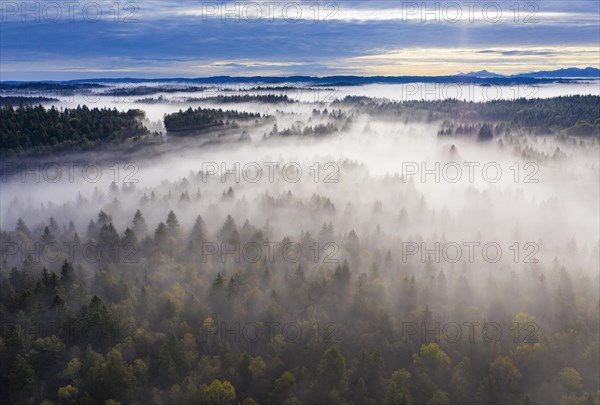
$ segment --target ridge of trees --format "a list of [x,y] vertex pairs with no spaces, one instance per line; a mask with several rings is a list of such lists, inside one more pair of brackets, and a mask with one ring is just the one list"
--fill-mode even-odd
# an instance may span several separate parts
[[186,110],[179,110],[179,112],[165,115],[164,120],[165,127],[168,132],[181,135],[185,135],[202,132],[214,129],[237,128],[236,121],[247,120],[257,120],[263,118],[260,113],[242,112],[229,110],[200,108],[194,109],[190,107]]
[[332,104],[355,106],[359,111],[378,116],[401,117],[417,117],[430,122],[437,120],[451,120],[454,127],[470,124],[484,122],[488,124],[505,123],[514,130],[519,129],[527,129],[534,134],[549,134],[563,131],[570,135],[600,137],[600,118],[597,113],[600,109],[600,96],[586,95],[574,95],[549,98],[522,98],[511,100],[494,100],[483,102],[470,102],[453,99],[429,101],[399,101],[379,100],[362,96],[348,96],[341,100],[337,100]]
[[[4,330],[0,340],[0,390],[11,403],[35,403],[45,400],[68,403],[101,404],[162,402],[172,404],[337,403],[376,404],[446,404],[467,402],[532,404],[556,402],[585,405],[598,403],[597,379],[598,309],[593,285],[559,265],[534,267],[526,274],[500,272],[487,278],[496,288],[490,308],[476,310],[471,279],[480,270],[439,269],[427,262],[422,270],[411,269],[390,251],[380,253],[368,236],[353,231],[338,237],[332,224],[324,224],[318,236],[303,232],[298,240],[304,246],[315,240],[337,238],[348,258],[329,266],[307,260],[300,263],[200,260],[200,242],[247,243],[271,240],[268,227],[260,229],[248,221],[240,225],[229,215],[220,229],[208,229],[200,216],[191,227],[181,223],[172,210],[154,231],[148,229],[142,212],[138,209],[124,233],[117,233],[111,216],[102,210],[91,222],[84,240],[93,240],[106,249],[131,243],[139,245],[141,260],[129,263],[106,259],[94,264],[78,258],[45,264],[28,257],[20,267],[0,266],[0,309]],[[532,342],[517,338],[511,328],[493,342],[481,340],[479,328],[473,340],[463,335],[458,343],[436,338],[434,333],[422,335],[422,328],[435,332],[437,322],[473,322],[473,313],[479,313],[481,322],[504,320],[509,325],[545,324],[544,318],[556,326],[540,328]],[[51,217],[43,228],[32,228],[21,219],[14,231],[0,230],[1,242],[19,240],[30,243],[81,242],[73,225],[63,226]],[[281,328],[267,339],[253,340],[241,334],[245,325],[288,324],[292,320],[305,333],[293,343]],[[405,322],[422,326],[416,335],[402,335]],[[528,302],[528,312],[514,312],[522,302]],[[511,291],[506,300],[500,291]]]
[[144,112],[140,110],[129,110],[125,112],[121,112],[115,109],[80,106],[70,109],[58,109],[54,107],[47,109],[40,105],[36,106],[22,106],[15,108],[10,105],[0,107],[0,142],[4,153],[18,153],[29,150],[49,151],[78,146],[83,147],[89,147],[109,142],[121,142],[127,139],[139,137],[150,133],[142,123],[145,116]]

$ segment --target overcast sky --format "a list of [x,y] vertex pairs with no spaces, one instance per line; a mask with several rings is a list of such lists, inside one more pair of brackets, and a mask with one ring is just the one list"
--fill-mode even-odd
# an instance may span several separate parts
[[64,1],[1,1],[0,53],[1,80],[20,80],[67,79],[101,77],[139,77],[143,78],[274,75],[440,75],[483,70],[506,74],[571,67],[600,67],[600,0],[566,1],[442,1],[438,2],[384,1],[232,1],[224,2],[180,1],[175,5],[162,1]]

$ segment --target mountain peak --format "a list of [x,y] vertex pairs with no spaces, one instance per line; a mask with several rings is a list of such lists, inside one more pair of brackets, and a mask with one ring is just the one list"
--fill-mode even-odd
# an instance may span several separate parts
[[600,69],[595,68],[591,67],[581,68],[571,67],[556,70],[548,71],[540,71],[516,75],[513,77],[519,77],[538,78],[542,77],[547,78],[600,78]]
[[480,71],[473,72],[467,73],[462,73],[458,75],[460,76],[475,77],[484,78],[499,77],[503,77],[503,75],[497,74],[486,70],[482,70]]

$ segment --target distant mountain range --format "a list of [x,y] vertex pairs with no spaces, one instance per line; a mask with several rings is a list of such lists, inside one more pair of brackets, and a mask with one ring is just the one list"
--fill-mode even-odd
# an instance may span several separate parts
[[525,78],[600,78],[600,69],[589,67],[583,69],[579,68],[567,68],[549,71],[542,71],[526,73],[508,76],[494,73],[485,70],[464,74],[460,74],[457,76],[475,77],[483,78],[500,77]]
[[535,77],[558,78],[600,78],[600,69],[588,67],[584,69],[576,68],[572,68],[560,69],[552,71],[542,71],[523,74],[516,76],[521,77]]
[[456,76],[465,77],[471,77],[488,78],[492,78],[505,77],[505,76],[487,71],[488,70],[480,70],[482,71],[473,72],[462,74],[462,73]]
[[278,77],[266,76],[240,77],[220,76],[201,78],[163,78],[151,79],[129,78],[109,78],[83,79],[64,81],[55,81],[27,82],[8,81],[0,82],[0,89],[6,90],[17,87],[24,88],[37,87],[42,83],[68,85],[77,85],[93,83],[142,83],[153,82],[176,83],[213,84],[234,84],[238,83],[249,84],[267,84],[300,83],[315,86],[351,86],[380,83],[386,84],[425,83],[459,83],[489,85],[534,84],[541,84],[554,82],[558,80],[567,82],[579,79],[600,79],[600,69],[589,67],[583,69],[579,68],[568,68],[549,71],[543,71],[511,75],[502,75],[484,70],[447,76],[333,76],[323,77],[301,76]]

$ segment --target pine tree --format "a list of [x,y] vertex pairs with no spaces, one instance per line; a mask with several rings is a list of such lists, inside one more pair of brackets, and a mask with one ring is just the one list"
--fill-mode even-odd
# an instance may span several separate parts
[[134,216],[133,223],[133,231],[137,236],[142,237],[146,236],[148,232],[148,229],[144,218],[142,214],[138,208]]
[[21,232],[29,238],[31,238],[31,233],[29,229],[25,223],[22,219],[23,218],[19,218],[17,222],[16,229],[16,231]]
[[14,403],[28,403],[33,397],[35,382],[35,374],[34,370],[26,359],[19,354],[9,371],[8,379],[10,386],[10,394],[11,398]]
[[180,235],[180,225],[178,220],[174,212],[170,211],[167,218],[166,222],[170,235],[174,238],[178,238]]

